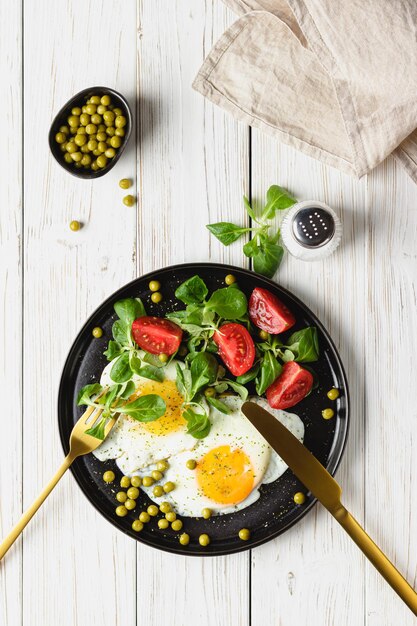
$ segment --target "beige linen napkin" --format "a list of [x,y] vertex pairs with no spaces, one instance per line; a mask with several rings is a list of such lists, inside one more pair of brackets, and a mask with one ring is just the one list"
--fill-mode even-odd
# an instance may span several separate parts
[[195,89],[242,121],[270,133],[285,143],[344,171],[360,177],[368,172],[392,152],[417,183],[417,39],[417,4],[416,0],[278,0],[222,0],[241,16],[224,34],[211,51],[193,83]]

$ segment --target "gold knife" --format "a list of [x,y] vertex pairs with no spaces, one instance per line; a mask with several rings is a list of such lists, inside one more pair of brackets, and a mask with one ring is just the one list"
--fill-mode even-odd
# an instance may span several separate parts
[[342,504],[340,500],[342,490],[339,485],[321,464],[305,446],[284,426],[271,414],[254,402],[245,402],[242,407],[243,413],[284,461],[303,484],[327,509],[350,536],[370,561],[416,616],[417,614],[417,595],[415,591]]

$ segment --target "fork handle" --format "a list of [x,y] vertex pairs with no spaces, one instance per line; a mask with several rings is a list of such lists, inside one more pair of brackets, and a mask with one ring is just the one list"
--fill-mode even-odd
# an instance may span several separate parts
[[18,522],[9,533],[0,545],[0,561],[6,553],[22,532],[31,519],[40,507],[66,471],[72,463],[75,457],[69,453],[65,458],[64,461],[56,473],[32,504],[23,514]]

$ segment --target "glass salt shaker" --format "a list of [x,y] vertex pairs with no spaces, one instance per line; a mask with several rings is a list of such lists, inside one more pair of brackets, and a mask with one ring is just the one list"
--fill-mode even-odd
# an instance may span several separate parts
[[292,206],[284,218],[281,225],[281,233],[282,239],[287,249],[294,257],[308,261],[320,261],[334,252],[340,243],[342,235],[342,223],[333,209],[324,203],[316,201],[303,201]]

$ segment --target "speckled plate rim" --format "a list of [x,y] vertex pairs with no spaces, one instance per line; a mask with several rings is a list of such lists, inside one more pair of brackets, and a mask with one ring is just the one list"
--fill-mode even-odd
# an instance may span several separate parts
[[[65,438],[64,427],[61,417],[61,408],[64,402],[66,372],[71,366],[79,351],[80,344],[84,342],[85,333],[90,334],[91,328],[94,324],[94,319],[100,315],[101,311],[119,299],[120,295],[139,281],[147,281],[155,278],[156,273],[160,279],[163,274],[190,269],[197,273],[201,270],[214,269],[245,276],[256,277],[272,289],[278,289],[297,304],[310,318],[326,338],[338,368],[338,375],[343,382],[345,405],[343,427],[335,430],[326,468],[329,473],[334,476],[344,454],[350,426],[350,397],[346,373],[340,357],[334,343],[326,329],[317,317],[300,299],[287,289],[275,282],[250,270],[227,264],[204,262],[178,264],[157,269],[140,276],[127,283],[114,292],[96,308],[79,331],[71,347],[62,369],[58,394],[58,424],[61,442],[65,455],[69,450],[69,443]],[[212,545],[210,551],[188,552],[187,548],[178,543],[178,547],[173,548],[163,545],[159,546],[137,533],[121,528],[117,522],[117,518],[109,518],[89,496],[84,487],[78,468],[71,466],[71,471],[76,481],[86,498],[103,517],[120,531],[148,546],[162,551],[185,556],[198,556],[211,557],[237,553],[257,547],[270,541],[288,530],[302,519],[311,511],[317,502],[317,498],[312,498],[308,505],[300,511],[298,516],[267,536],[256,540],[251,539],[247,542],[236,543],[234,549],[223,549],[213,550]]]

